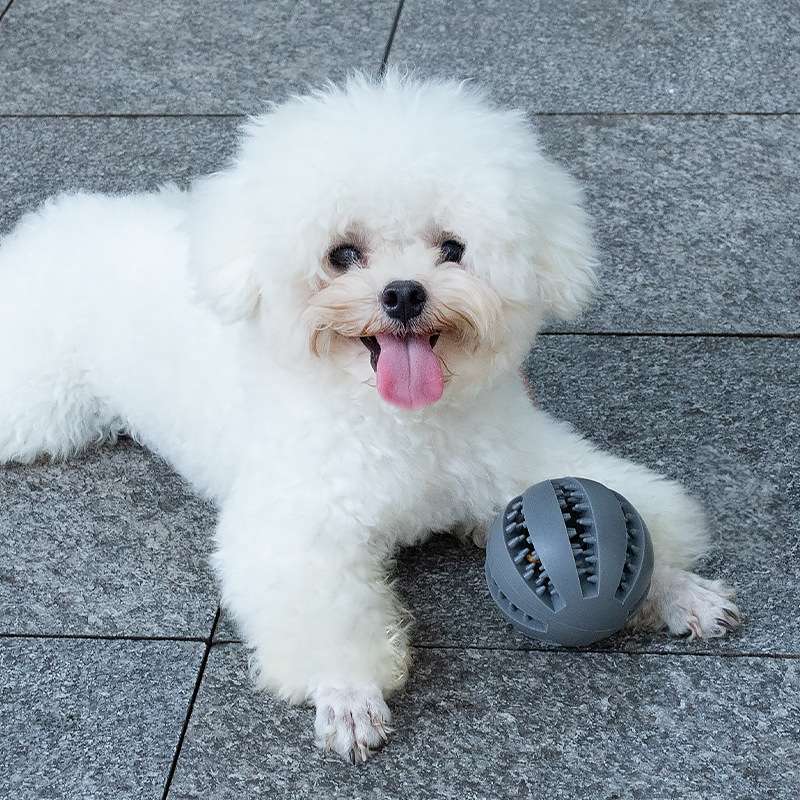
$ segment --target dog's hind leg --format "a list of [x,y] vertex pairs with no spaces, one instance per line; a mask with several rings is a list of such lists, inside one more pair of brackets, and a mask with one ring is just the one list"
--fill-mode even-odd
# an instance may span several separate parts
[[64,332],[52,327],[48,320],[27,312],[33,311],[33,307],[25,308],[28,298],[23,298],[10,314],[5,306],[0,317],[0,462],[31,462],[42,454],[61,459],[92,444],[115,438],[123,426],[91,385],[91,378],[82,359],[81,349]]
[[87,301],[86,290],[76,285],[74,271],[63,267],[64,243],[48,237],[52,210],[45,209],[23,219],[19,227],[0,244],[0,462],[29,462],[44,454],[57,458],[68,456],[94,442],[112,438],[119,432],[120,424],[104,400],[93,388],[87,349],[93,326],[92,303]]
[[43,332],[17,327],[8,332],[8,319],[0,320],[0,462],[31,462],[42,454],[61,459],[91,444],[114,438],[120,432],[121,424],[109,410],[105,402],[96,395],[80,362],[80,354],[49,339]]

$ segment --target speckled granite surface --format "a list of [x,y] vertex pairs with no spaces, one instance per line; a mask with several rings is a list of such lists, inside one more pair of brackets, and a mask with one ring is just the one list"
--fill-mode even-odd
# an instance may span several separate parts
[[748,0],[726,0],[722,2],[688,2],[677,0],[653,3],[630,0],[603,3],[592,0],[478,0],[453,13],[450,4],[425,0],[406,0],[392,52],[392,61],[417,67],[423,71],[471,77],[491,86],[505,101],[525,101],[533,110],[553,113],[671,111],[711,112],[800,111],[800,19],[792,2],[753,3]]
[[795,221],[800,214],[796,167],[800,160],[800,127],[797,116],[660,117],[626,116],[541,117],[536,120],[545,149],[581,180],[593,220],[602,268],[598,296],[579,322],[561,326],[596,331],[692,331],[755,332],[800,330],[800,303],[786,303],[787,298],[800,296],[800,244]]
[[[398,558],[399,585],[416,616],[416,666],[407,689],[392,702],[397,729],[387,750],[358,770],[324,757],[311,747],[312,713],[255,693],[246,675],[244,647],[218,643],[237,634],[226,615],[213,627],[218,593],[206,560],[214,516],[161,461],[128,442],[62,465],[0,468],[0,795],[16,800],[267,797],[274,798],[614,798],[618,800],[779,800],[797,796],[800,626],[797,616],[800,431],[794,411],[800,388],[799,128],[800,36],[792,3],[623,2],[488,0],[467,4],[405,0],[389,59],[435,72],[477,77],[501,100],[537,116],[544,148],[584,182],[604,267],[598,299],[582,318],[543,338],[526,367],[538,400],[603,445],[680,478],[708,500],[715,545],[702,569],[736,584],[748,624],[727,641],[697,643],[651,636],[617,638],[585,653],[543,649],[507,630],[486,596],[480,551],[443,536]],[[0,234],[45,197],[60,190],[133,191],[220,168],[232,151],[241,114],[260,110],[264,101],[357,66],[376,72],[389,42],[397,0],[199,3],[177,0],[126,5],[107,0],[0,0]]]
[[648,655],[567,654],[472,650],[417,650],[414,674],[406,691],[392,703],[396,731],[383,756],[355,769],[331,757],[309,758],[312,711],[286,707],[248,689],[244,653],[237,644],[214,646],[169,796],[173,798],[234,798],[260,796],[302,798],[451,798],[455,800],[483,800],[487,798],[669,798],[790,797],[792,788],[786,780],[787,767],[800,757],[797,730],[800,720],[800,661],[779,659],[685,657],[672,660]]
[[0,208],[0,233],[7,231],[21,214],[35,208],[47,197],[57,192],[78,190],[112,192],[149,191],[170,180],[186,187],[192,176],[214,171],[222,167],[234,148],[240,119],[212,117],[98,118],[12,118],[0,116],[0,143],[16,156],[0,170],[0,191],[4,200]]
[[319,0],[254,2],[229,0],[223,3],[176,0],[147,0],[133,4],[104,0],[22,0],[9,9],[0,32],[0,113],[253,113],[268,99],[301,89],[308,83],[341,76],[355,67],[374,71],[380,63],[396,10],[394,0]]
[[[593,219],[603,268],[597,298],[580,320],[558,326],[562,329],[645,331],[788,331],[800,329],[800,303],[785,303],[786,297],[800,297],[800,270],[786,268],[800,260],[800,242],[793,223],[800,215],[800,194],[796,190],[795,166],[800,160],[800,128],[793,117],[676,118],[571,116],[563,118],[541,117],[536,120],[546,151],[576,175],[586,187],[587,204]],[[113,192],[151,189],[169,180],[186,186],[192,176],[219,169],[233,152],[239,118],[132,118],[4,119],[0,115],[0,141],[18,156],[8,170],[0,171],[0,191],[7,200],[0,207],[0,232],[55,191],[82,189]]]
[[217,593],[207,560],[215,514],[210,506],[197,499],[162,460],[125,440],[113,448],[106,448],[62,464],[1,467],[0,477],[0,633],[71,634],[207,637],[217,608]]
[[161,798],[204,649],[198,643],[0,638],[0,706],[2,710],[0,758],[0,796],[9,800],[101,800],[116,799],[145,800]]

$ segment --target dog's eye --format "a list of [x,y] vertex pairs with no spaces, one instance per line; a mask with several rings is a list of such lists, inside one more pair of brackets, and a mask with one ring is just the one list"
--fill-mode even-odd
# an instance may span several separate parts
[[358,248],[350,244],[343,244],[332,249],[329,253],[328,258],[330,263],[336,270],[345,271],[362,261],[362,253]]
[[445,240],[440,246],[440,251],[442,258],[442,262],[460,263],[465,249],[463,244],[455,240]]

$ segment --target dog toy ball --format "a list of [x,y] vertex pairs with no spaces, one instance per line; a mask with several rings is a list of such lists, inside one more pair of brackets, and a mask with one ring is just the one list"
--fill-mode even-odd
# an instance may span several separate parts
[[505,617],[516,628],[530,637],[569,646],[586,645],[607,637],[620,630],[642,602],[649,588],[653,567],[653,549],[648,530],[636,509],[622,496],[599,483],[581,478],[568,477],[538,483],[510,501],[493,523],[487,541],[485,572],[491,596]]

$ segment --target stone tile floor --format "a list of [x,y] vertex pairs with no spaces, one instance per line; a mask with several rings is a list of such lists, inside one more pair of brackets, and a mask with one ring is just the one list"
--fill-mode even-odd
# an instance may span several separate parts
[[287,707],[251,690],[236,629],[217,609],[217,590],[205,560],[215,516],[162,461],[127,441],[64,465],[0,468],[0,798],[29,798],[428,797],[777,798],[797,796],[800,755],[800,511],[798,395],[800,391],[800,124],[800,17],[793,2],[594,2],[590,0],[485,0],[457,5],[433,0],[251,1],[0,0],[0,233],[47,195],[64,188],[141,189],[215,169],[227,159],[240,117],[316,79],[341,76],[351,66],[376,71],[384,60],[479,80],[536,117],[547,149],[585,182],[606,275],[597,301],[578,323],[549,329],[525,365],[538,400],[603,445],[685,481],[708,504],[716,547],[702,569],[737,584],[748,625],[727,641],[701,642],[622,636],[580,653],[537,645],[508,631],[493,610],[483,583],[481,554],[443,537],[400,556],[399,582],[417,619],[416,668],[407,690],[392,702],[398,728],[387,751],[356,770],[312,750],[310,710]]

